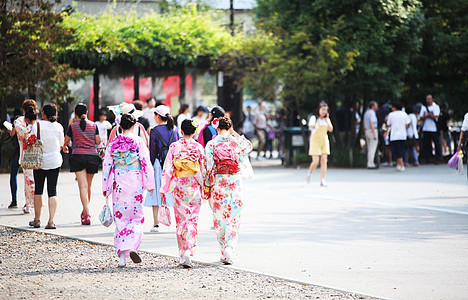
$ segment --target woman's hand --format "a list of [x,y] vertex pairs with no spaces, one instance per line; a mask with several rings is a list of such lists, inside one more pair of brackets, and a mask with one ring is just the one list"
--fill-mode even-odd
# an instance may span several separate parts
[[148,192],[151,194],[149,195],[153,195],[154,189],[150,189],[152,190],[148,190]]
[[69,153],[69,149],[68,146],[64,145],[62,147],[62,151],[65,153]]

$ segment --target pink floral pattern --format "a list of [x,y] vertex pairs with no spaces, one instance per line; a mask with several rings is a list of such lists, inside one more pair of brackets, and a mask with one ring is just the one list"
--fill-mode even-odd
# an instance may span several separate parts
[[[33,128],[32,125],[27,125],[27,124],[23,115],[14,121],[14,127],[17,133],[18,140],[20,145],[20,153],[21,151],[19,163],[21,164],[22,157],[23,153],[23,148],[25,147],[28,137],[32,131]],[[34,183],[33,170],[29,169],[25,169],[27,170],[23,170],[24,178],[25,203],[28,207],[34,207],[34,193],[35,187]]]
[[[193,139],[186,140],[182,139],[172,144],[171,143],[163,169],[161,193],[172,193],[174,200],[174,209],[176,224],[176,234],[180,257],[189,249],[193,257],[197,244],[198,233],[197,229],[198,219],[202,202],[203,182],[203,178],[206,173],[204,152],[202,146]],[[192,161],[198,161],[200,169],[194,176],[188,177],[177,177],[175,172],[174,161],[180,159],[188,159]]]
[[[219,135],[208,143],[205,150],[207,163],[207,171],[210,176],[205,180],[206,185],[211,187],[211,199],[213,206],[213,215],[214,227],[223,257],[226,246],[234,249],[238,241],[240,218],[243,206],[242,200],[242,180],[240,172],[234,175],[220,174],[216,174],[217,167],[216,164],[229,156],[233,159],[239,159],[239,155],[247,155],[252,149],[251,143],[243,137],[235,138],[231,136],[227,138]],[[233,149],[237,155],[233,155]]]
[[[154,173],[153,168],[144,168],[150,159],[149,155],[149,151],[143,140],[139,137],[133,135],[124,139],[120,136],[112,141],[106,149],[106,153],[103,165],[103,190],[108,196],[112,195],[113,201],[114,222],[116,226],[114,236],[114,244],[118,255],[123,250],[128,257],[129,250],[137,250],[141,242],[143,231],[144,217],[142,201],[143,201],[143,191],[154,189]],[[135,169],[135,163],[131,162],[127,165],[125,160],[119,159],[117,155],[112,155],[123,150],[132,152],[132,148],[138,155],[140,169]],[[124,144],[125,141],[129,143],[126,147]],[[113,144],[118,142],[118,146]]]

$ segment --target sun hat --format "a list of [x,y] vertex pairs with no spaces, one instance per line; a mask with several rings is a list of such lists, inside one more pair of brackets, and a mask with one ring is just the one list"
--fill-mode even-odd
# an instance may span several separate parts
[[170,116],[170,108],[168,106],[164,105],[160,105],[152,109],[151,110],[151,111],[161,116],[165,117],[169,114]]
[[130,114],[134,116],[136,118],[134,119],[139,119],[143,114],[143,112],[136,109],[134,105],[132,104],[126,103],[122,105],[121,104],[121,108],[122,114]]

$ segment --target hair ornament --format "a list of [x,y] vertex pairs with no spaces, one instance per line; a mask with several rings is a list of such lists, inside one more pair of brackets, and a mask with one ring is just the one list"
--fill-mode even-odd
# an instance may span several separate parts
[[200,130],[199,124],[198,124],[197,120],[193,119],[191,123],[194,128],[195,126],[195,133],[198,133]]
[[219,125],[219,120],[220,119],[216,118],[212,121],[212,124],[211,124],[214,129],[217,129]]

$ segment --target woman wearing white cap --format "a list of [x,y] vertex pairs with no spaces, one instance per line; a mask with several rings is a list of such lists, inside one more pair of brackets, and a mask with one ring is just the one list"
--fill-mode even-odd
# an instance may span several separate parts
[[[150,152],[150,160],[154,167],[155,190],[159,191],[161,187],[162,169],[169,147],[173,142],[178,141],[180,137],[177,129],[174,125],[174,121],[170,113],[170,108],[164,105],[160,105],[153,109],[155,121],[157,125],[151,129],[150,134],[149,148]],[[159,232],[159,227],[158,212],[161,205],[161,194],[157,192],[152,195],[147,194],[144,205],[147,207],[152,207],[154,222],[151,232]],[[173,206],[172,194],[166,194],[166,203],[169,208]]]
[[[130,114],[138,120],[143,114],[143,112],[136,109],[134,105],[132,104],[127,103],[123,103],[118,106],[108,107],[117,115],[121,115],[119,113],[120,111],[122,116],[124,114]],[[145,143],[148,147],[148,136],[145,129],[143,125],[138,122],[137,122],[135,127],[134,125],[134,134],[141,137],[145,142]],[[109,136],[108,144],[117,136],[121,134],[122,134],[120,127],[121,126],[115,126],[112,130]],[[117,113],[111,108],[115,108],[118,107],[119,111]]]

